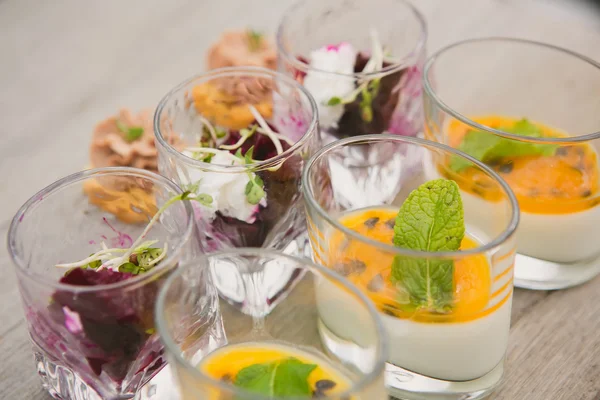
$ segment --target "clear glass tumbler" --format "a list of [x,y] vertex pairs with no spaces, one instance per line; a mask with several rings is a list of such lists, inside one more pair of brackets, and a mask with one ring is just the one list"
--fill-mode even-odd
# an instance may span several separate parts
[[[506,180],[518,199],[521,213],[515,269],[515,286],[533,289],[561,289],[587,281],[600,272],[600,247],[595,240],[600,222],[600,168],[598,162],[598,151],[600,147],[600,96],[600,64],[570,51],[542,43],[506,38],[485,38],[465,41],[451,45],[433,55],[427,62],[424,74],[426,137],[463,151],[485,163]],[[488,181],[475,170],[456,162],[452,167],[453,171],[467,180],[463,189],[472,192]]]
[[279,70],[291,76],[304,85],[314,97],[318,106],[321,135],[325,143],[346,137],[387,132],[400,135],[415,136],[422,130],[422,103],[421,82],[422,68],[425,60],[426,26],[423,16],[406,0],[301,0],[291,7],[280,21],[277,33],[278,63]]
[[[390,395],[404,399],[477,399],[486,397],[501,380],[509,332],[513,287],[512,283],[515,246],[514,234],[518,223],[518,207],[514,196],[504,181],[488,167],[449,147],[420,139],[388,135],[369,135],[339,141],[325,147],[309,160],[303,174],[303,187],[314,260],[342,274],[375,302],[390,340],[386,381]],[[396,227],[398,211],[411,192],[427,182],[439,179],[455,180],[460,186],[461,180],[450,173],[447,165],[458,158],[488,178],[488,184],[477,194],[458,189],[464,209],[465,236],[458,251],[430,252],[394,246],[392,240],[397,232],[407,227]],[[323,321],[330,327],[343,327],[349,320],[332,312]],[[438,241],[447,221],[445,216],[443,222],[421,235]],[[363,162],[357,163],[354,153],[363,153]],[[428,207],[415,211],[429,213]]]
[[[304,88],[288,77],[267,69],[248,67],[235,67],[218,69],[190,78],[168,93],[159,104],[155,116],[155,131],[159,157],[159,172],[185,187],[196,186],[200,191],[211,195],[214,201],[210,207],[194,206],[202,250],[212,251],[241,247],[268,247],[292,253],[303,251],[305,226],[300,187],[301,171],[304,162],[319,146],[317,131],[317,113],[314,101]],[[265,123],[277,138],[277,146],[264,132]],[[262,116],[264,124],[256,121],[257,112]],[[250,189],[259,191],[253,199]],[[252,136],[243,136],[253,131]]]
[[[341,276],[306,259],[296,258],[266,249],[236,249],[200,257],[183,267],[170,277],[159,296],[156,315],[159,334],[165,344],[178,383],[182,400],[233,398],[259,400],[288,398],[309,399],[325,394],[332,399],[387,399],[384,382],[384,373],[387,342],[378,313],[365,296]],[[269,268],[280,268],[290,273],[302,271],[296,286],[283,288],[279,293],[270,293]],[[225,270],[231,281],[237,282],[234,295],[226,292],[226,297],[236,297],[240,300],[235,304],[218,300],[228,289],[212,283],[216,270]],[[299,375],[285,367],[290,358],[311,364],[306,374]],[[252,366],[260,369],[251,387],[243,385],[244,370]],[[344,326],[329,326],[327,317],[333,312],[346,321]],[[267,379],[265,386],[260,384],[262,378]]]
[[166,364],[162,346],[155,331],[153,307],[159,288],[178,263],[193,252],[194,224],[192,207],[185,202],[176,202],[166,209],[146,234],[146,238],[166,245],[166,255],[157,266],[145,273],[136,276],[111,272],[90,264],[86,270],[75,268],[71,270],[56,265],[82,260],[106,246],[116,253],[131,246],[160,207],[168,200],[182,192],[177,186],[165,178],[147,171],[130,168],[103,168],[84,171],[65,177],[37,193],[22,206],[13,219],[8,235],[8,248],[14,263],[38,371],[44,386],[54,398],[79,400],[102,399],[129,399]]

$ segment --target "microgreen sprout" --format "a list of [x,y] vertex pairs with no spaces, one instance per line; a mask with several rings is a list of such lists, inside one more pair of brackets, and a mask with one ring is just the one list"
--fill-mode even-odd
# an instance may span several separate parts
[[239,133],[240,133],[240,138],[235,144],[231,145],[220,145],[219,147],[220,149],[229,150],[235,150],[239,148],[244,144],[246,140],[253,136],[253,135],[256,131],[258,127],[257,125],[253,124],[250,129],[241,129]]
[[[247,172],[249,180],[245,188],[245,194],[246,198],[249,203],[254,205],[258,204],[265,195],[264,187],[264,183],[262,179],[255,173],[248,171]],[[253,154],[254,146],[251,146],[247,151],[245,155],[242,156],[241,149],[236,152],[236,156],[244,161],[245,164],[250,164],[254,163]]]
[[158,220],[165,210],[177,201],[186,200],[190,200],[197,201],[206,206],[210,206],[213,201],[212,197],[207,194],[197,193],[199,184],[188,186],[186,191],[167,200],[154,215],[141,234],[133,243],[129,248],[107,248],[106,244],[102,241],[102,250],[97,252],[82,260],[73,263],[57,264],[56,267],[72,269],[73,268],[92,268],[98,270],[105,268],[135,274],[146,272],[155,266],[167,256],[168,246],[166,242],[163,248],[150,247],[159,242],[156,240],[144,241],[144,239],[152,227]]
[[255,107],[249,104],[249,108],[254,117],[262,129],[261,133],[262,133],[269,137],[272,141],[276,149],[278,155],[282,153],[283,149],[280,141],[277,134],[273,132],[265,120]]
[[118,119],[115,122],[117,127],[121,132],[125,134],[125,138],[129,143],[136,140],[143,135],[144,131],[143,127],[133,126],[129,127],[124,123]]
[[250,51],[254,52],[259,50],[261,46],[263,38],[263,34],[255,30],[249,29],[247,32],[248,48],[249,46]]

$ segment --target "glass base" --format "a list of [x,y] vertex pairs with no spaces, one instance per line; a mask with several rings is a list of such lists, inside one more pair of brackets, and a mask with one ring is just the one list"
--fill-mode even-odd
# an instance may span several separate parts
[[84,382],[79,375],[75,373],[70,369],[56,364],[40,351],[34,349],[34,354],[37,371],[42,381],[43,386],[54,399],[69,400],[102,400],[98,393]]
[[569,288],[586,282],[590,280],[600,273],[600,256],[585,261],[574,263],[558,263],[539,259],[521,254],[517,254],[515,259],[514,280],[515,287],[536,290],[553,290]]
[[[387,392],[390,399],[407,400],[475,400],[487,398],[495,389],[501,381],[504,372],[503,361],[491,371],[482,377],[469,381],[446,381],[425,376],[399,367],[389,363],[386,364],[385,380]],[[357,354],[352,354],[346,347],[346,340],[340,337],[327,327],[324,321],[320,320],[318,330],[326,353],[344,362],[358,362],[356,358]],[[363,357],[360,353],[357,357]]]
[[103,398],[92,388],[77,374],[70,369],[57,364],[44,354],[41,350],[35,349],[34,356],[38,374],[42,381],[42,385],[47,392],[55,399],[64,400],[123,400],[127,399],[138,400],[161,400],[165,399],[174,400],[178,399],[168,366],[164,367],[160,372],[141,389],[136,396],[127,395]]
[[386,367],[386,386],[391,399],[412,400],[475,400],[487,398],[493,392],[500,382],[502,378],[504,369],[502,362],[489,373],[477,379],[469,381],[446,381],[425,376],[404,369],[388,363]]

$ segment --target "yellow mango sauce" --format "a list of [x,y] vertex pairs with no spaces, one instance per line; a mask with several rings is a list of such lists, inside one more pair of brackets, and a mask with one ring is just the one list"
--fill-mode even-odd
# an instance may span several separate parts
[[349,389],[350,385],[348,379],[338,372],[326,361],[308,353],[282,344],[263,342],[230,345],[221,348],[208,355],[200,364],[198,368],[205,374],[217,380],[232,382],[239,371],[254,364],[270,363],[284,360],[293,357],[304,363],[318,365],[308,377],[308,384],[312,391],[316,391],[317,383],[322,380],[334,381],[336,385],[322,393],[329,395],[340,393]]
[[[560,145],[552,156],[542,155],[508,157],[491,166],[511,187],[516,196],[522,211],[531,213],[544,214],[570,213],[585,210],[598,204],[597,196],[599,189],[599,172],[597,154],[590,145],[583,143],[566,146]],[[478,190],[477,185],[485,186],[485,182],[491,180],[488,176],[474,168],[467,168],[457,174],[449,169],[443,171],[446,176],[457,181],[463,189],[491,199],[494,192]],[[448,145],[458,149],[465,135],[472,128],[457,120],[452,120],[448,127]],[[496,129],[516,123],[519,119],[496,116],[486,116],[471,119],[479,124]],[[544,137],[568,137],[564,133],[539,123],[534,123],[542,132]]]
[[[409,313],[400,309],[399,298],[400,294],[391,281],[391,270],[394,254],[381,250],[363,242],[349,238],[340,232],[334,232],[328,240],[329,265],[354,262],[358,261],[364,263],[364,270],[345,274],[347,278],[372,299],[378,308],[387,315],[422,322],[463,322],[480,318],[491,313],[501,306],[506,299],[491,308],[485,309],[492,297],[491,289],[492,283],[490,266],[485,256],[479,254],[459,259],[454,262],[454,303],[450,314],[433,314],[425,310]],[[393,227],[398,210],[389,208],[373,208],[359,211],[343,216],[339,221],[347,228],[376,241],[392,245],[394,232]],[[472,237],[465,236],[461,244],[461,250],[476,248],[480,245]]]

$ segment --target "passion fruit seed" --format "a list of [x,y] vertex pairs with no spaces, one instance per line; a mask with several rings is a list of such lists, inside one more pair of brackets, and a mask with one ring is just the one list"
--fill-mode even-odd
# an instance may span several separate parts
[[381,219],[378,217],[374,217],[370,218],[365,221],[364,220],[364,225],[371,229],[374,228],[379,221]]
[[333,265],[334,270],[344,276],[347,276],[354,273],[363,273],[366,269],[366,264],[359,260],[351,260],[344,262],[339,262]]
[[323,379],[317,381],[315,386],[318,391],[326,391],[331,389],[335,387],[336,385],[337,384],[333,381],[328,379]]
[[377,292],[381,291],[384,287],[385,286],[385,282],[381,274],[377,275],[371,279],[367,285],[367,289],[372,292]]

